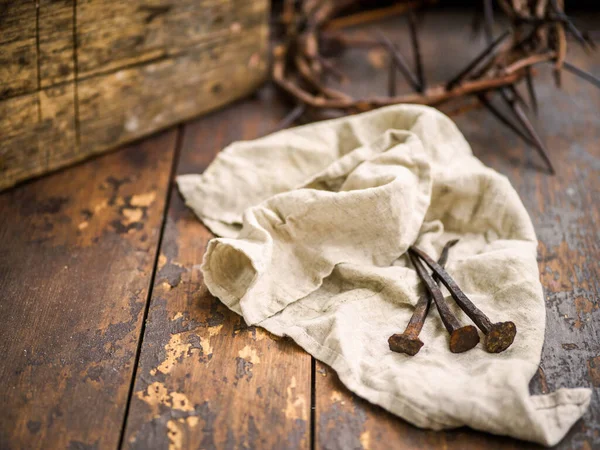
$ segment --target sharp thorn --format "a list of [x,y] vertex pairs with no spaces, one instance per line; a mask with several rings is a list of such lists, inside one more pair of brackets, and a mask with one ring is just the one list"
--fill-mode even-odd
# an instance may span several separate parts
[[588,44],[591,49],[594,50],[597,48],[596,44],[588,31],[583,31],[582,34],[584,38]]
[[390,54],[396,65],[407,81],[412,87],[415,91],[419,92],[421,91],[421,87],[417,79],[410,69],[409,69],[408,65],[403,57],[390,40],[382,33],[378,31],[376,36],[381,44],[385,46],[388,50]]
[[348,77],[339,69],[328,59],[320,55],[316,56],[322,65],[324,69],[332,75],[339,83],[343,83],[348,81]]
[[396,67],[394,63],[392,56],[390,52],[389,64],[388,83],[388,96],[391,97],[395,97],[396,95]]
[[508,87],[512,93],[515,99],[516,100],[527,110],[529,110],[529,106],[523,97],[513,84],[512,86]]
[[410,33],[414,59],[415,63],[416,73],[420,88],[419,92],[423,92],[426,87],[424,76],[423,66],[421,56],[419,40],[417,30],[417,26],[415,16],[411,10],[408,15],[408,20]]
[[500,36],[489,45],[479,54],[463,69],[454,77],[446,84],[446,90],[452,89],[455,85],[459,83],[469,74],[475,69],[479,63],[487,57],[493,56],[497,47],[510,35],[510,31],[508,29]]
[[484,14],[484,29],[487,42],[490,45],[493,41],[493,27],[494,21],[492,0],[483,0],[484,6],[483,4]]
[[272,132],[279,131],[287,128],[294,124],[302,115],[306,111],[306,106],[303,102],[295,107],[277,124]]
[[483,15],[481,10],[479,6],[476,6],[473,10],[473,15],[471,21],[471,37],[476,37],[479,33],[482,27]]
[[600,79],[594,75],[579,68],[565,61],[563,64],[564,69],[565,69],[572,73],[589,82],[595,86],[600,89]]
[[562,85],[562,82],[561,71],[559,68],[555,68],[553,71],[553,76],[555,83],[556,88],[561,89]]
[[479,101],[488,109],[493,116],[508,128],[515,133],[528,144],[532,146],[536,146],[535,145],[534,141],[521,130],[513,123],[503,114],[486,98],[485,94],[479,94],[478,97]]
[[501,89],[501,95],[513,112],[520,123],[527,131],[531,138],[535,143],[534,147],[545,162],[552,176],[556,173],[552,163],[548,155],[547,150],[538,134],[524,112],[514,98],[510,98],[504,89]]
[[528,93],[533,111],[537,116],[538,112],[538,108],[537,97],[536,95],[531,67],[527,67],[526,72],[526,82]]
[[550,0],[550,5],[557,17],[565,24],[567,29],[573,36],[582,46],[583,48],[588,49],[589,44],[585,37],[574,24],[570,18],[560,9],[556,0]]
[[419,28],[423,26],[425,20],[426,8],[418,8],[415,10],[411,10],[414,12],[417,26],[417,28]]
[[560,17],[563,19],[567,29],[580,44],[584,49],[588,49],[589,44],[585,37],[580,31],[574,24],[570,18],[564,14],[560,14]]

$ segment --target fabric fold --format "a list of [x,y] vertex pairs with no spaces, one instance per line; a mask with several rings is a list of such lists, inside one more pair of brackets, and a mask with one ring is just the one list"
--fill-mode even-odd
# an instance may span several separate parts
[[[220,153],[204,174],[179,176],[177,181],[185,201],[218,237],[210,241],[202,267],[208,289],[249,324],[262,326],[274,334],[290,336],[309,353],[332,367],[350,390],[418,426],[437,430],[465,426],[549,445],[557,443],[588,407],[591,395],[590,389],[562,389],[545,396],[529,396],[528,384],[539,364],[545,325],[545,308],[536,259],[536,236],[527,212],[507,179],[480,163],[453,122],[435,109],[413,105],[397,105],[358,115],[282,131],[254,141],[234,143]],[[387,337],[404,329],[423,290],[405,252],[414,243],[436,258],[447,240],[459,238],[446,267],[465,292],[494,321],[513,320],[519,329],[515,342],[504,354],[487,354],[481,346],[462,354],[449,353],[448,336],[434,307],[420,335],[425,345],[413,358],[389,351]],[[449,300],[459,320],[466,324],[470,319]]]

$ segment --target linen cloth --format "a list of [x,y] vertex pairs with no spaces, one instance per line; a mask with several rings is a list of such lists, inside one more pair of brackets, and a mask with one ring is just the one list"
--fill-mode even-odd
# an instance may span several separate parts
[[[223,237],[210,240],[202,268],[208,290],[251,325],[262,326],[273,334],[290,336],[310,354],[332,367],[349,390],[418,426],[438,430],[464,426],[548,445],[555,445],[584,413],[590,403],[591,389],[560,389],[548,395],[530,395],[528,385],[540,362],[545,326],[545,306],[536,260],[537,239],[529,216],[508,179],[483,165],[472,153],[470,147],[451,119],[432,108],[413,105],[396,105],[357,115],[281,131],[253,141],[233,143],[221,152],[203,174],[183,175],[176,179],[185,201],[214,233]],[[481,344],[466,353],[454,354],[449,351],[449,337],[433,304],[420,337],[425,344],[416,356],[393,353],[388,346],[388,336],[404,331],[419,296],[425,292],[405,252],[414,243],[437,260],[444,244],[455,237],[461,240],[450,252],[447,270],[476,305],[494,322],[512,320],[519,330],[512,346],[501,354],[488,354]],[[463,324],[471,323],[445,290],[446,298]]]

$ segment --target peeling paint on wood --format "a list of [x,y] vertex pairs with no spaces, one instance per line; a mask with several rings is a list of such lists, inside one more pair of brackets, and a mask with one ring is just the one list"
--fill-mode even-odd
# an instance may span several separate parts
[[[178,193],[174,189],[171,198],[140,359],[123,447],[134,449],[163,448],[177,449],[218,448],[308,448],[310,443],[310,357],[287,339],[276,338],[262,329],[245,326],[242,318],[230,311],[217,299],[211,296],[203,283],[200,266],[207,243],[212,236],[183,203]],[[178,173],[200,172],[219,150],[235,139],[257,137],[273,127],[284,113],[280,106],[259,97],[206,117],[186,126]],[[186,410],[176,410],[172,393],[184,395]]]
[[[144,309],[148,294],[172,162],[175,152],[176,132],[167,132],[140,144],[14,189],[0,195],[0,352],[0,376],[4,385],[0,398],[3,410],[0,426],[0,448],[45,448],[116,448],[128,395]],[[142,226],[120,235],[111,224],[124,221],[123,208],[129,207],[127,199],[146,192],[156,192],[155,203],[144,208]],[[145,155],[148,162],[142,165],[132,162],[128,155],[133,152]]]

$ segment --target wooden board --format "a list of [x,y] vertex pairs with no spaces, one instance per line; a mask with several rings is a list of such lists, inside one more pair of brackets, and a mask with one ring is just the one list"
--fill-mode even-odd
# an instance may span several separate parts
[[[199,269],[207,243],[212,235],[185,206],[174,187],[172,193],[137,374],[127,424],[124,447],[133,449],[262,448],[310,448],[311,357],[289,340],[277,338],[262,330],[246,326],[241,317],[230,311],[208,292]],[[280,118],[281,106],[262,98],[250,100],[186,126],[178,173],[197,173],[202,171],[218,151],[233,140],[255,138],[270,130]]]
[[33,91],[38,87],[37,68],[36,35],[36,10],[34,2],[18,1],[11,2],[3,1],[0,6],[0,100]]
[[90,161],[74,170],[63,171],[0,195],[0,369],[1,389],[0,449],[67,449],[117,448],[132,377],[140,332],[158,245],[168,184],[175,150],[176,132],[171,131],[116,153]]
[[251,92],[264,81],[267,70],[269,0],[201,0],[145,2],[140,0],[125,2],[78,0],[27,2],[7,0],[0,7],[0,126],[3,138],[0,148],[0,190],[28,178],[68,165],[208,111]]
[[37,51],[39,84],[36,89],[46,88],[74,80],[76,67],[76,52],[74,40],[76,4],[75,0],[64,0],[60,1],[48,0],[38,0],[37,19],[37,33],[38,47]]
[[[189,0],[149,2],[134,1],[124,2],[115,2],[111,0],[77,0],[78,71],[78,76],[85,78],[101,73],[112,72],[116,70],[183,53],[203,43],[213,43],[212,54],[226,55],[227,51],[219,49],[219,38],[234,37],[255,38],[258,31],[266,29],[266,17],[268,13],[268,1],[204,0]],[[260,45],[256,45],[255,51],[260,51]]]
[[200,111],[211,110],[223,103],[223,96],[237,98],[253,91],[262,80],[262,70],[246,70],[247,65],[252,64],[251,57],[260,45],[263,36],[257,35],[244,38],[243,42],[238,39],[220,38],[213,42],[199,44],[194,50],[166,59],[110,74],[84,80],[78,83],[79,113],[78,117],[81,148],[96,151],[146,135],[164,124],[179,122],[195,115]]
[[[598,301],[600,297],[600,242],[598,235],[600,212],[597,199],[600,194],[600,114],[600,91],[566,72],[562,91],[556,89],[549,70],[541,70],[537,85],[541,109],[537,124],[550,149],[558,174],[552,177],[543,172],[544,166],[535,152],[526,146],[485,111],[479,108],[452,117],[483,162],[508,176],[520,195],[533,220],[539,241],[539,268],[546,295],[547,315],[546,338],[540,370],[530,385],[533,395],[553,391],[561,387],[589,387],[595,389],[590,410],[574,427],[557,449],[592,449],[600,446],[600,341]],[[332,370],[318,362],[315,380],[316,414],[315,449],[478,449],[483,448],[506,449],[541,448],[518,440],[496,437],[466,429],[439,433],[419,429],[358,398],[343,387]],[[448,78],[449,74],[456,73],[469,59],[468,52],[477,53],[478,47],[467,48],[464,43],[469,41],[469,15],[428,14],[423,31],[423,50],[426,72],[432,82]],[[363,93],[386,92],[386,53],[352,51],[343,57],[342,67],[353,81],[352,89]],[[383,31],[397,42],[405,55],[411,55],[406,24],[396,19],[382,26]],[[585,55],[570,42],[569,60],[592,73],[600,73],[598,58]],[[399,90],[408,89],[404,81],[397,76]],[[438,38],[443,32],[449,37],[441,42]]]

